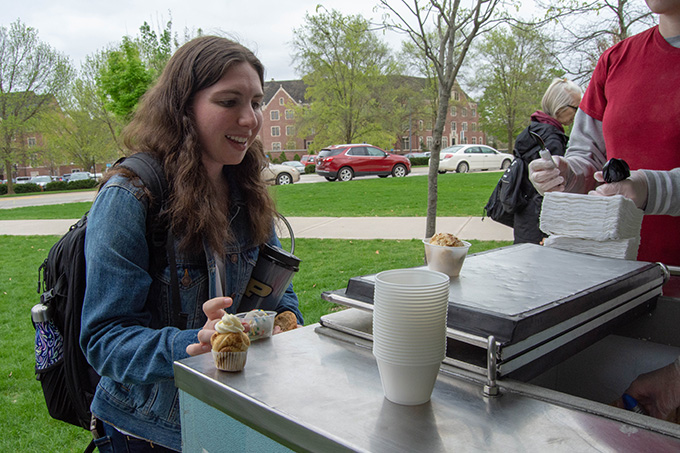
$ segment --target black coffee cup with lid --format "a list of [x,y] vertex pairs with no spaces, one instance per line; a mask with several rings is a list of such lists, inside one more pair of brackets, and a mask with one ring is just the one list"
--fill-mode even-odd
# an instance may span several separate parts
[[268,244],[264,244],[260,250],[257,262],[252,272],[250,280],[237,310],[239,312],[246,312],[254,309],[275,310],[299,268],[301,260],[291,253],[279,247]]

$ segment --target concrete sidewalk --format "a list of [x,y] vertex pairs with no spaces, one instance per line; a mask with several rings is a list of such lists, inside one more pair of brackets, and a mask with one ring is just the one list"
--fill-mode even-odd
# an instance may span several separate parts
[[[373,239],[418,239],[424,237],[426,221],[425,217],[287,217],[296,237],[301,238]],[[482,221],[481,217],[441,217],[437,219],[436,232],[449,232],[465,240],[473,239],[482,240],[496,240],[513,241],[513,230],[488,218]],[[10,220],[0,221],[0,235],[63,235],[78,219],[62,219],[58,220]]]

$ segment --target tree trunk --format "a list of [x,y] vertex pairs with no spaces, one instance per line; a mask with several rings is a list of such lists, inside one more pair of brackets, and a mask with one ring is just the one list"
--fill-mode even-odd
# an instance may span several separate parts
[[438,166],[440,161],[441,141],[449,107],[449,102],[451,94],[451,90],[440,85],[439,91],[439,103],[437,116],[433,133],[433,148],[430,156],[428,176],[428,202],[425,237],[428,238],[433,236],[436,232],[437,203],[438,193]]
[[15,194],[14,187],[14,185],[12,175],[12,165],[10,161],[9,160],[5,160],[5,173],[7,180],[7,187],[8,191],[7,194]]

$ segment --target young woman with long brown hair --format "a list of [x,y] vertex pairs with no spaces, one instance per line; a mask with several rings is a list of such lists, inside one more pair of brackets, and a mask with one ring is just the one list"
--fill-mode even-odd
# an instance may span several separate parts
[[[260,173],[267,161],[258,137],[262,122],[264,68],[254,54],[244,47],[223,37],[199,37],[182,46],[172,57],[155,86],[149,90],[124,135],[126,147],[133,152],[149,152],[162,166],[170,191],[165,212],[174,240],[177,267],[153,267],[145,235],[150,192],[140,185],[138,179],[124,169],[114,169],[105,180],[90,213],[86,240],[87,286],[82,315],[81,345],[89,362],[102,377],[90,409],[104,424],[105,435],[95,441],[101,451],[181,450],[178,394],[173,381],[173,361],[210,351],[209,339],[215,323],[226,312],[236,312],[263,243],[280,246],[274,231],[275,208]],[[178,274],[182,312],[186,315],[186,330],[172,326],[171,271]],[[301,325],[303,321],[291,284],[276,311],[293,311]]]

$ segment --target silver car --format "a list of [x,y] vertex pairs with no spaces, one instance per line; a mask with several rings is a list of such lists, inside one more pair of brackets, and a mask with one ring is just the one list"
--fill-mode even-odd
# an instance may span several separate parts
[[29,182],[32,183],[38,184],[41,188],[44,188],[46,184],[52,182],[52,178],[49,176],[36,176],[32,178],[31,178]]
[[262,170],[262,178],[269,184],[282,185],[291,184],[300,180],[300,172],[295,168],[290,166],[275,164],[270,164]]

